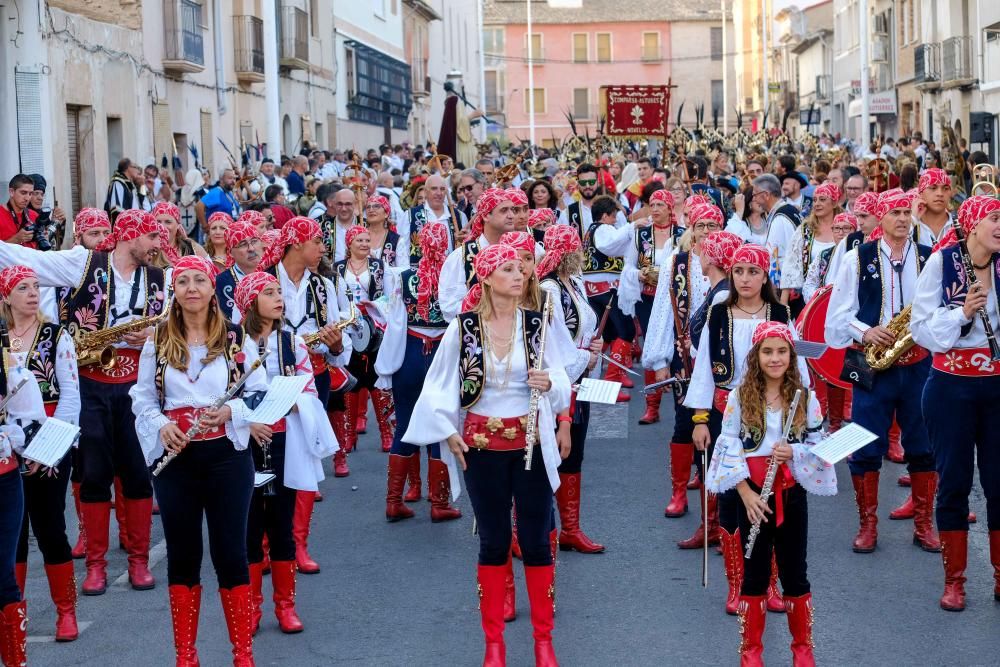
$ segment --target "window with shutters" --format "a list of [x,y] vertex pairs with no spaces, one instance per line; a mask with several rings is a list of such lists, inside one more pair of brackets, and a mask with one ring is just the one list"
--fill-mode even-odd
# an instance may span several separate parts
[[723,59],[723,48],[722,27],[710,27],[710,34],[711,58],[714,61]]
[[119,161],[124,157],[123,134],[123,122],[121,118],[108,116],[106,120],[106,129],[108,148],[108,161],[106,174],[110,176],[116,169]]
[[660,36],[659,32],[644,32],[642,35],[642,60],[646,62],[656,62],[661,60],[660,45]]
[[503,113],[505,110],[504,75],[503,71],[493,70],[485,70],[486,111],[491,112],[498,112]]
[[172,154],[172,133],[170,125],[170,120],[169,105],[165,102],[158,102],[153,105],[153,131],[154,153],[154,160],[158,165],[163,155],[169,158]]
[[200,166],[214,171],[214,143],[213,118],[210,111],[202,109],[200,113]]
[[526,89],[524,97],[524,113],[530,113],[528,92],[529,90],[533,93],[534,107],[534,113],[537,115],[546,113],[546,97],[544,88],[536,88],[532,89]]
[[589,90],[586,88],[577,88],[573,90],[573,114],[576,120],[583,120],[591,118],[589,106]]
[[337,144],[336,126],[337,122],[337,116],[333,113],[327,113],[328,142],[327,146],[331,150],[335,149]]
[[573,48],[572,57],[574,63],[587,63],[589,59],[588,46],[588,34],[584,33],[574,33],[572,37]]
[[711,80],[711,111],[718,110],[721,114],[723,107],[723,97],[724,89],[722,80]]
[[40,74],[35,72],[15,70],[15,83],[19,163],[21,173],[44,173],[42,148],[42,116],[40,108]]
[[602,63],[608,63],[612,62],[612,37],[611,33],[596,33],[597,58],[597,62]]
[[525,35],[524,57],[528,58],[537,63],[543,62],[545,57],[544,54],[542,34],[533,32],[530,36],[530,44],[528,39],[528,35]]
[[83,206],[82,199],[80,133],[80,107],[74,106],[66,106],[67,124],[67,134],[66,139],[67,155],[70,171],[70,190],[72,207],[72,211],[80,211]]

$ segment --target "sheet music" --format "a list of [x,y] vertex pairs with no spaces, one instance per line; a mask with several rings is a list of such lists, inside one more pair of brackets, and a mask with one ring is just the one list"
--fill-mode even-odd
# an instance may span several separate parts
[[268,390],[263,400],[249,416],[249,421],[256,423],[273,424],[287,415],[297,399],[303,392],[311,377],[306,375],[297,375],[293,376],[277,376],[272,379]]
[[50,417],[44,423],[38,431],[24,452],[23,457],[39,463],[48,467],[53,467],[59,464],[75,441],[80,433],[80,428],[70,423]]
[[794,341],[794,348],[797,354],[806,359],[816,359],[822,356],[828,350],[829,346],[825,343],[819,342],[800,340]]
[[843,427],[833,435],[827,438],[811,449],[812,453],[827,463],[834,464],[878,438],[876,435],[855,423],[851,423]]
[[255,472],[254,483],[254,488],[259,488],[264,486],[273,480],[276,479],[276,475],[273,473],[267,473]]
[[607,404],[615,404],[621,388],[621,383],[603,380],[588,378],[583,378],[580,384],[576,396],[576,400]]

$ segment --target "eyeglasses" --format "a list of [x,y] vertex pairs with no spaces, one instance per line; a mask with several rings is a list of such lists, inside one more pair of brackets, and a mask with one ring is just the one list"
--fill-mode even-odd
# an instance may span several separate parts
[[684,193],[686,192],[686,188],[682,186],[676,186],[669,189],[669,191],[673,193]]
[[694,229],[697,231],[717,231],[721,229],[721,227],[718,223],[712,222],[706,223],[702,222],[694,225]]
[[752,199],[764,194],[766,194],[766,191],[754,191],[751,196]]
[[833,226],[832,229],[835,233],[840,233],[847,234],[854,231],[854,227],[849,225],[844,226]]
[[476,185],[473,184],[469,185],[461,186],[458,188],[459,192],[468,192],[472,191],[475,186]]
[[597,184],[597,178],[593,179],[579,179],[578,184],[583,187],[593,186]]

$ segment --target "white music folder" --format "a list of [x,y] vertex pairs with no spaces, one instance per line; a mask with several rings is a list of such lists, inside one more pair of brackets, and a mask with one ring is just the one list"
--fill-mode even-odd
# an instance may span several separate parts
[[297,375],[293,376],[277,376],[271,379],[269,388],[263,400],[253,411],[247,419],[251,422],[265,424],[273,424],[287,415],[301,394],[312,377],[307,375]]
[[37,462],[47,467],[53,467],[59,464],[79,436],[80,428],[73,424],[55,418],[49,417],[37,432],[23,453],[23,458]]

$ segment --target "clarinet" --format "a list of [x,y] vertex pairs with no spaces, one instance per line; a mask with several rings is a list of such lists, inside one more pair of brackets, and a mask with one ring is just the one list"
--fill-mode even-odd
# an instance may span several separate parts
[[[245,383],[251,374],[258,369],[271,350],[266,350],[227,392],[210,406],[207,410],[215,410],[220,408],[235,396]],[[153,471],[153,476],[159,476],[168,464],[177,457],[182,450],[168,451],[160,460]],[[185,434],[188,439],[192,438],[201,430],[201,422],[204,412],[200,412]]]
[[[538,407],[541,396],[541,391],[537,389],[531,389],[527,419],[525,441],[525,470],[530,472],[532,463],[533,450],[537,437],[537,423]],[[546,292],[547,296],[542,315],[543,319],[540,337],[540,342],[534,370],[541,370],[544,362],[544,354],[548,324],[552,308],[552,295]]]
[[[977,278],[971,256],[967,246],[967,238],[960,224],[955,223],[952,228],[958,240],[959,252],[970,290],[979,282]],[[992,361],[1000,361],[1000,344],[997,340],[986,308],[982,306],[977,310],[977,314],[982,324],[989,347]]]
[[[778,469],[778,462],[773,454],[769,460],[769,464],[761,490],[760,497],[766,504],[771,496]],[[787,419],[784,425],[782,441],[787,441],[802,393],[802,389],[798,389],[793,397]],[[749,533],[744,557],[749,560],[751,556],[755,542],[760,532],[761,523],[758,521],[753,524]]]

